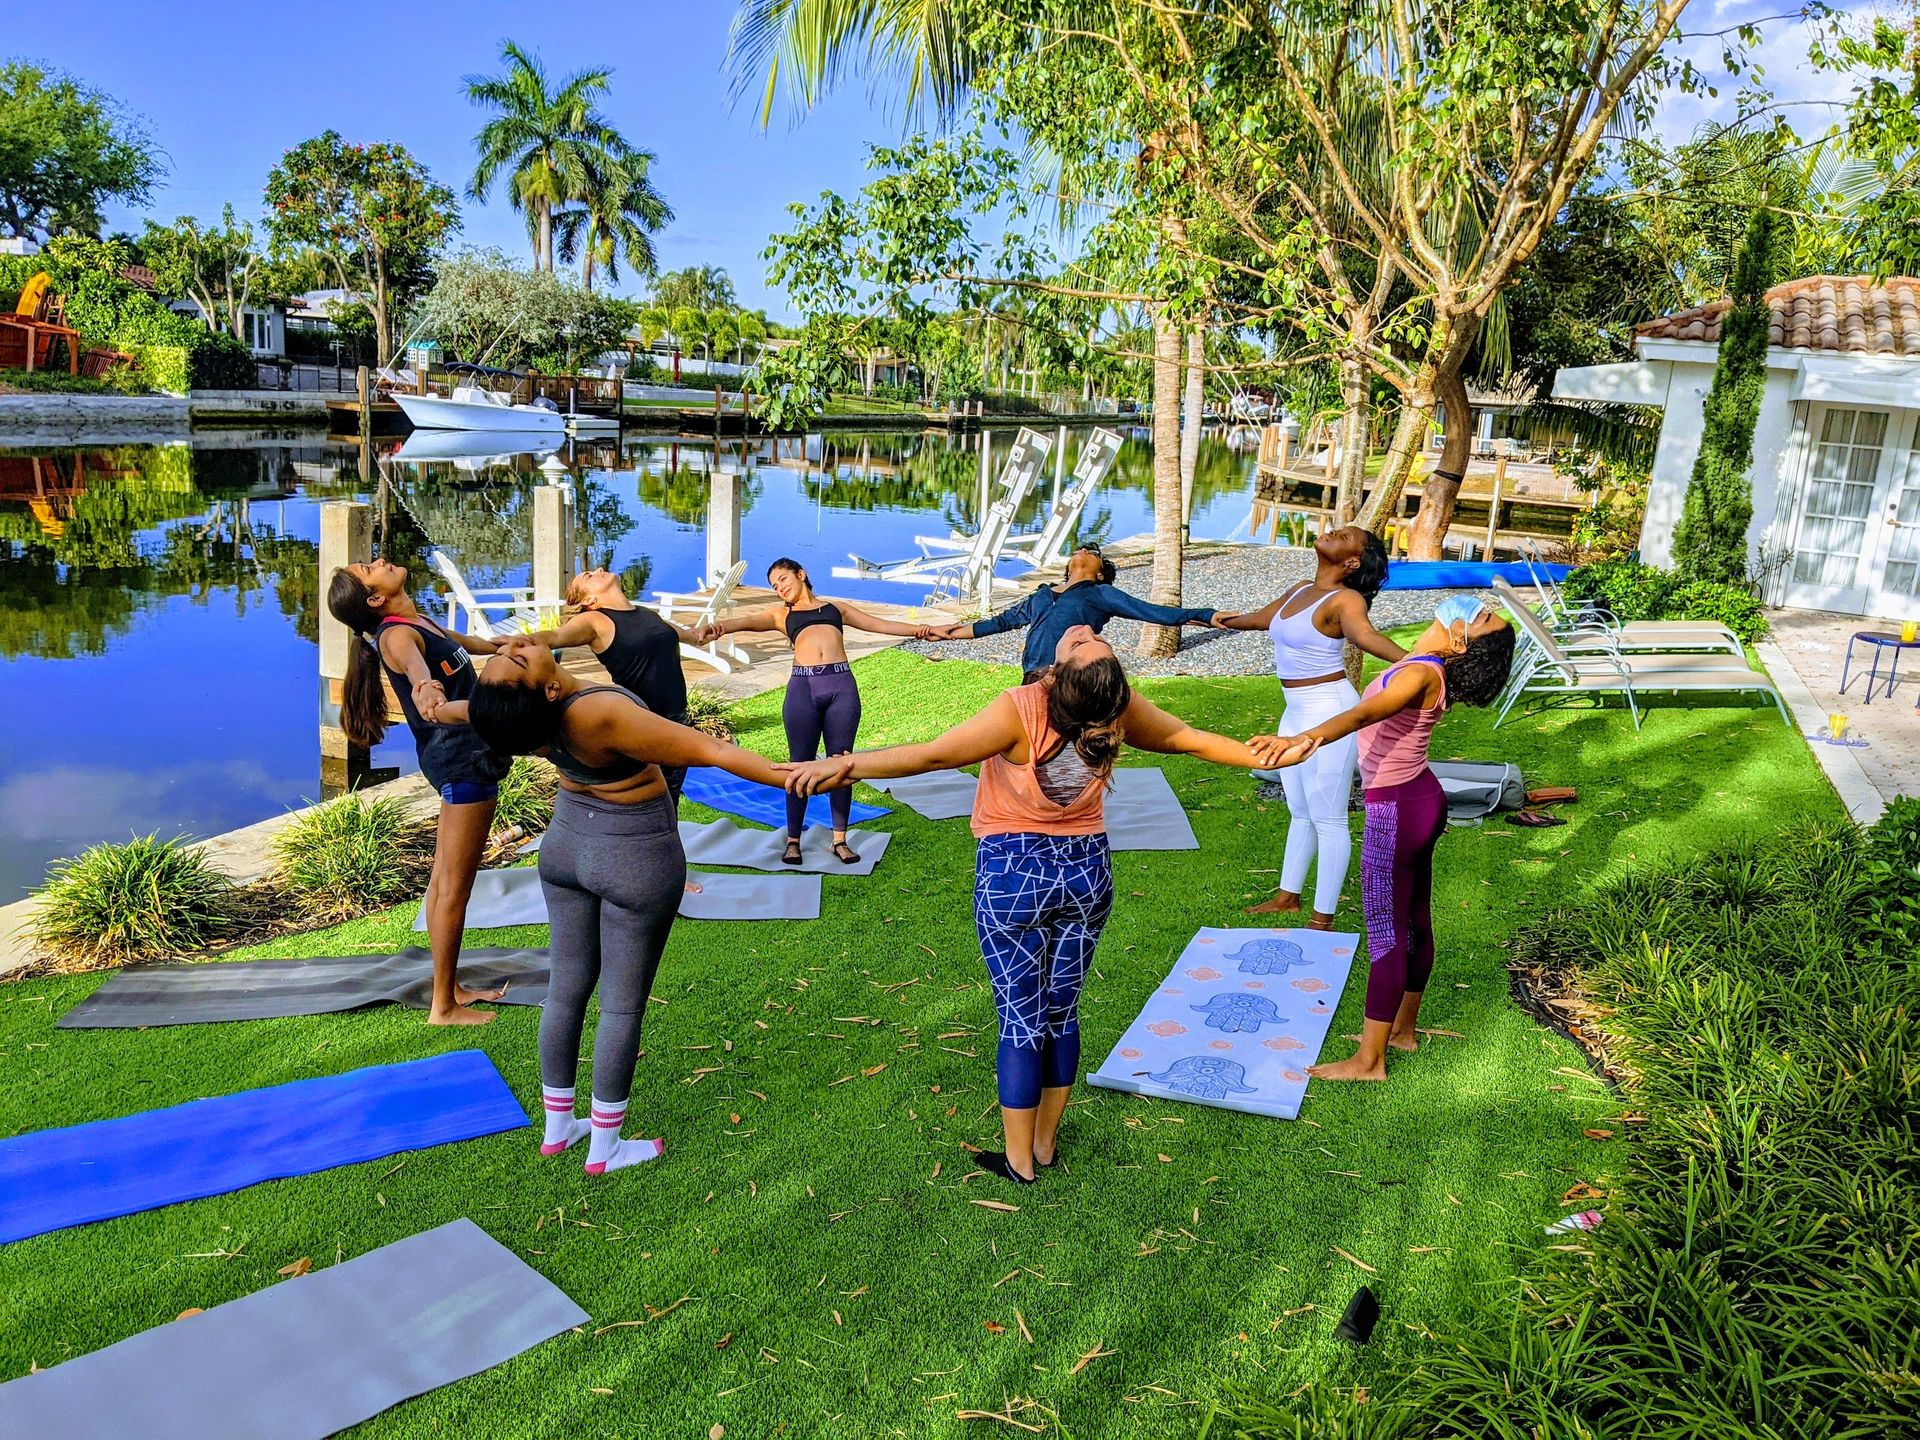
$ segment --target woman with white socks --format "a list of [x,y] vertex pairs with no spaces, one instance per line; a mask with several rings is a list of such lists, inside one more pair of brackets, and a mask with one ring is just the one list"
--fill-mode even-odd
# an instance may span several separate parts
[[[1356,525],[1325,532],[1315,544],[1316,574],[1259,611],[1220,617],[1215,623],[1226,629],[1268,629],[1286,706],[1276,732],[1282,736],[1298,735],[1356,705],[1360,699],[1344,669],[1344,646],[1349,643],[1392,664],[1407,653],[1372,627],[1370,605],[1386,578],[1388,555],[1382,539]],[[1318,860],[1310,928],[1330,930],[1350,863],[1352,843],[1348,814],[1356,762],[1356,740],[1351,736],[1324,744],[1305,763],[1278,772],[1290,815],[1278,893],[1246,912],[1257,915],[1299,912],[1309,868]]]

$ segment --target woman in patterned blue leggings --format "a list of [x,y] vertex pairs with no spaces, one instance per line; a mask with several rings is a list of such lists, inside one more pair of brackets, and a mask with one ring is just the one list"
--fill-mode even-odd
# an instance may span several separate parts
[[[1102,803],[1121,743],[1247,768],[1255,753],[1245,744],[1191,727],[1133,693],[1112,650],[1083,624],[1063,633],[1053,663],[1036,681],[1005,692],[986,709],[931,742],[839,756],[786,767],[789,792],[804,795],[847,785],[857,778],[899,777],[983,762],[971,819],[978,850],[974,914],[999,1013],[998,1082],[1006,1149],[977,1155],[979,1167],[1018,1184],[1029,1183],[1057,1158],[1057,1136],[1079,1060],[1078,997],[1095,947],[1110,912],[1113,890]],[[1269,763],[1275,768],[1299,762],[1318,743],[1304,738]]]

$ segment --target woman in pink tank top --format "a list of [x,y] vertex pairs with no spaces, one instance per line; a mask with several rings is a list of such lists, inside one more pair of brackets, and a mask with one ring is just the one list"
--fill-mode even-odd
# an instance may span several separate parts
[[999,1014],[998,1084],[1006,1149],[975,1156],[980,1169],[1025,1185],[1056,1160],[1058,1129],[1079,1064],[1078,994],[1114,896],[1102,803],[1121,744],[1233,766],[1288,766],[1310,754],[1317,743],[1304,738],[1277,740],[1264,760],[1243,743],[1192,727],[1132,692],[1113,650],[1084,624],[1063,633],[1052,664],[1035,682],[1004,692],[984,710],[930,742],[852,753],[785,767],[789,793],[805,795],[848,785],[852,780],[907,776],[982,762],[971,827],[979,840],[974,915]]
[[[1506,619],[1475,598],[1455,597],[1442,602],[1432,623],[1402,661],[1388,667],[1367,687],[1358,705],[1302,734],[1323,745],[1357,732],[1359,769],[1365,789],[1366,819],[1362,845],[1362,892],[1370,960],[1363,1033],[1359,1049],[1348,1059],[1310,1067],[1310,1075],[1326,1080],[1384,1080],[1387,1049],[1415,1050],[1418,1013],[1435,958],[1431,908],[1433,854],[1446,822],[1445,793],[1427,765],[1432,731],[1450,703],[1488,705],[1506,685],[1514,649],[1514,634]],[[1257,737],[1252,743],[1256,751],[1287,745],[1281,737]]]

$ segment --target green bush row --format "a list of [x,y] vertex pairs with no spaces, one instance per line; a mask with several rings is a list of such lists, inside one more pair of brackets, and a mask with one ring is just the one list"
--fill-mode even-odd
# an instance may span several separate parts
[[1770,629],[1760,602],[1744,589],[1720,582],[1700,581],[1685,583],[1675,574],[1633,560],[1617,559],[1580,567],[1570,572],[1562,588],[1570,600],[1599,602],[1619,621],[1683,619],[1722,623],[1748,643],[1766,636]]
[[28,371],[23,369],[0,369],[0,392],[7,390],[43,393],[67,393],[96,394],[113,393],[114,387],[104,380],[82,375],[69,374],[65,369]]
[[1805,826],[1620,880],[1590,900],[1552,912],[1520,933],[1516,958],[1562,977],[1599,1007],[1629,1080],[1623,1104],[1642,1115],[1594,1231],[1545,1242],[1523,1262],[1513,1294],[1492,1304],[1483,1330],[1442,1337],[1370,1404],[1355,1407],[1326,1386],[1283,1403],[1249,1401],[1209,1432],[1262,1437],[1496,1437],[1500,1440],[1677,1436],[1738,1440],[1852,1440],[1920,1434],[1920,855],[1920,801],[1899,800],[1873,829]]

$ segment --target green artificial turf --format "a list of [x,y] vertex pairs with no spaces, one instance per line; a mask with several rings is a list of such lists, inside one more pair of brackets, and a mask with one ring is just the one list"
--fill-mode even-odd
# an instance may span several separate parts
[[[532,1129],[326,1172],[0,1247],[0,1374],[15,1376],[272,1284],[301,1256],[321,1267],[467,1214],[588,1309],[594,1324],[369,1422],[365,1436],[627,1436],[960,1435],[965,1411],[1002,1411],[1049,1434],[1151,1436],[1191,1433],[1228,1380],[1280,1397],[1308,1379],[1377,1386],[1433,1330],[1512,1301],[1517,1252],[1539,1247],[1570,1186],[1607,1183],[1618,1143],[1586,1138],[1621,1108],[1571,1044],[1537,1025],[1510,1000],[1501,943],[1542,906],[1586,894],[1599,874],[1839,808],[1803,743],[1773,709],[1657,707],[1638,736],[1623,711],[1561,710],[1493,730],[1485,712],[1454,713],[1440,727],[1435,755],[1516,759],[1531,783],[1578,786],[1565,828],[1523,831],[1500,823],[1451,831],[1440,844],[1435,912],[1441,956],[1423,1022],[1441,1031],[1379,1086],[1314,1085],[1296,1124],[1083,1088],[1062,1130],[1063,1168],[1020,1192],[971,1172],[964,1143],[995,1143],[994,1013],[971,924],[972,843],[964,821],[928,822],[901,808],[878,823],[896,837],[873,878],[827,877],[822,919],[804,924],[679,923],[650,1010],[629,1129],[668,1140],[664,1160],[589,1182],[575,1154],[543,1161]],[[0,1135],[68,1124],[479,1044],[537,1115],[536,1012],[510,1008],[481,1030],[430,1030],[412,1010],[134,1032],[56,1032],[51,1023],[100,976],[0,986]],[[1095,1068],[1198,926],[1232,924],[1273,886],[1287,817],[1236,770],[1165,760],[1202,848],[1115,856],[1118,900],[1083,1001],[1084,1068]],[[964,716],[1011,680],[1007,669],[889,652],[861,662],[866,746],[923,737]],[[1272,726],[1278,691],[1271,678],[1148,681],[1149,695],[1197,723],[1243,736]],[[411,907],[261,947],[256,953],[350,953],[412,944]],[[1332,1340],[1333,1325],[1361,1281],[1379,1294],[1385,1318],[1364,1351]],[[781,747],[777,691],[739,707],[740,740],[772,754]],[[1365,973],[1355,970],[1328,1043],[1359,1027]],[[542,929],[475,934],[473,943],[542,943]],[[1359,930],[1355,881],[1341,920]]]

